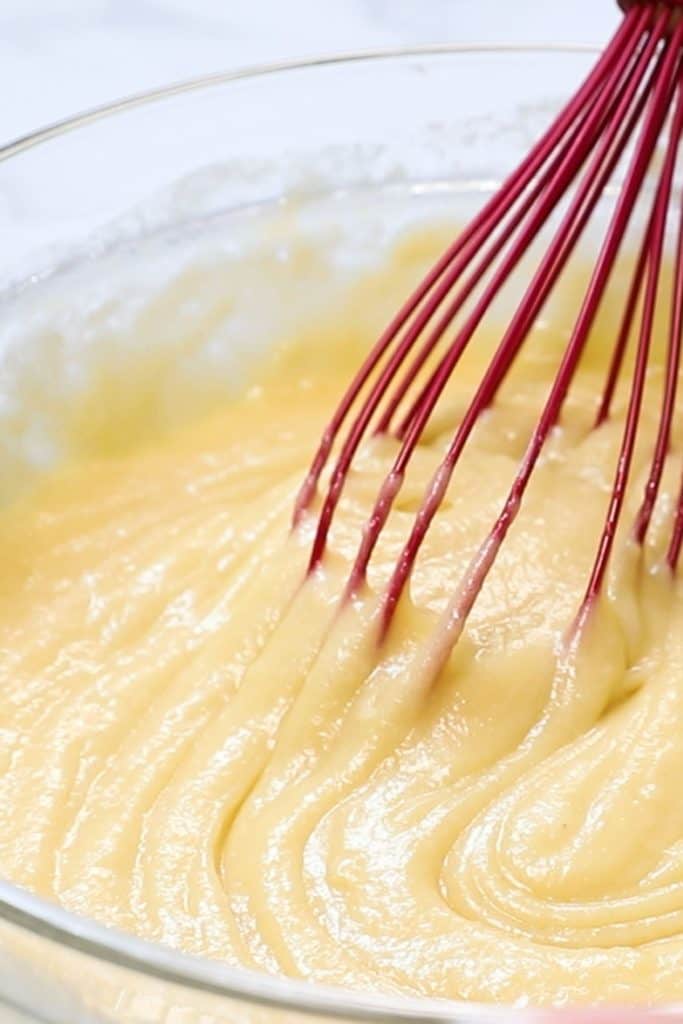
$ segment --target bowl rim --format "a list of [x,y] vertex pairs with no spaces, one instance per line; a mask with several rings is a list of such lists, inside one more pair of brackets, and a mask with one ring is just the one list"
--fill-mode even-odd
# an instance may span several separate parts
[[[353,1021],[435,1024],[510,1021],[511,1016],[535,1017],[535,1009],[498,1004],[419,997],[377,995],[303,980],[269,975],[252,969],[225,965],[218,961],[187,954],[174,949],[107,926],[69,910],[0,878],[0,920],[78,953],[173,985],[267,1008]],[[198,76],[132,94],[86,109],[15,138],[0,146],[0,162],[51,140],[105,119],[149,104],[228,83],[291,72],[358,63],[477,54],[595,54],[601,47],[591,44],[536,43],[531,44],[473,43],[469,44],[435,44],[350,51],[275,62],[267,62]],[[664,1017],[680,1011],[680,1006],[659,1006],[649,1012]],[[539,1010],[545,1020],[564,1016],[564,1009]],[[592,1010],[591,1021],[599,1020]]]
[[174,81],[152,89],[139,91],[77,112],[14,138],[0,145],[0,162],[53,138],[114,115],[180,95],[241,80],[252,79],[293,71],[386,60],[454,55],[546,53],[583,54],[600,53],[600,46],[596,44],[532,43],[472,43],[464,44],[426,44],[414,46],[363,49],[247,65]]

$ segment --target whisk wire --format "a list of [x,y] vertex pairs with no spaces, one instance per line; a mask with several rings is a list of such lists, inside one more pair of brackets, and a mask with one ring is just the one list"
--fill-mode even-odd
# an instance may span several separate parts
[[[494,224],[500,210],[505,209],[521,194],[586,105],[591,103],[595,90],[600,87],[618,59],[623,47],[629,47],[633,37],[641,28],[643,15],[631,9],[627,14],[599,60],[576,93],[522,161],[464,230],[447,249],[390,322],[371,350],[351,382],[324,431],[319,445],[295,502],[293,525],[297,526],[313,500],[319,480],[339,431],[358,396],[387,349],[423,300],[466,246],[485,236]],[[426,325],[429,314],[423,312],[424,322],[420,330]]]
[[[449,449],[430,486],[389,583],[384,601],[383,628],[387,628],[430,524],[441,502],[454,470],[472,431],[482,412],[492,402],[546,299],[580,237],[637,123],[648,92],[639,89],[665,27],[665,19],[660,17],[657,31],[652,33],[612,117],[608,131],[603,138],[565,215],[505,334],[459,426]],[[607,282],[606,272],[611,266],[609,258],[616,254],[616,236],[599,260],[565,356],[511,492],[493,529],[491,542],[484,542],[493,557],[482,561],[480,571],[472,575],[472,586],[480,588],[496,553],[517,513],[521,497],[548,434],[556,422]],[[417,438],[425,420],[424,411],[413,428]],[[563,178],[557,185],[562,192],[566,186]]]
[[[593,160],[596,167],[609,154],[615,137],[622,136],[622,148],[641,111],[646,95],[643,91],[632,117],[624,124],[622,118],[641,83],[657,44],[654,38],[649,39],[642,53],[637,52],[639,41],[636,37],[637,68],[632,67],[634,53],[625,49],[621,54],[603,95],[590,112],[550,180],[546,183],[532,216],[496,271],[412,407],[402,445],[364,530],[359,551],[347,588],[347,596],[357,592],[363,581],[369,559],[401,485],[407,466],[435,406],[464,351],[491,305],[563,196],[599,137],[605,122],[611,116],[610,128]],[[464,418],[453,445],[453,452],[433,482],[428,500],[418,514],[409,545],[404,550],[391,583],[385,617],[390,618],[405,580],[433,515],[441,501],[459,454],[481,412],[492,400],[546,295],[561,270],[601,194],[602,190],[622,151],[618,147],[611,155],[599,181],[595,183],[590,176],[575,198],[564,224],[585,206],[575,231],[568,235],[561,230],[540,271],[548,279],[545,286],[537,275],[520,306],[482,384]],[[321,559],[331,519],[357,439],[352,430],[348,444],[344,446],[332,476],[332,482],[323,506],[312,554],[311,562]],[[645,28],[651,13],[643,10],[637,28]],[[626,93],[618,100],[623,81],[627,81]],[[660,19],[662,32],[665,23]]]
[[[679,81],[677,103],[662,173],[655,198],[651,230],[642,242],[648,253],[645,295],[631,391],[612,492],[595,562],[576,621],[576,628],[580,627],[602,587],[622,508],[631,467],[641,412],[659,282],[667,216],[683,119],[683,90]],[[652,98],[652,115],[643,132],[632,170],[623,192],[623,209],[615,211],[615,219],[630,216],[667,109],[667,99],[671,78],[664,74],[670,69],[665,66]],[[671,64],[671,76],[679,69],[681,56],[678,47],[683,40],[683,23],[678,23],[665,65]],[[659,423],[666,442],[666,418]]]
[[678,496],[674,527],[670,544],[667,553],[666,562],[671,572],[675,572],[677,567],[683,542],[683,475]]
[[[378,434],[392,432],[400,445],[366,521],[344,595],[347,601],[361,590],[378,539],[391,512],[413,454],[446,387],[489,309],[577,180],[568,203],[425,492],[381,600],[380,641],[387,632],[427,532],[449,486],[459,460],[481,415],[491,406],[629,147],[633,147],[598,256],[548,395],[498,517],[476,551],[442,618],[437,661],[455,643],[519,510],[537,462],[560,417],[642,191],[655,149],[673,106],[668,141],[593,424],[596,430],[609,418],[637,315],[639,320],[631,384],[611,494],[586,590],[568,639],[575,637],[602,589],[624,503],[636,445],[649,366],[653,326],[659,293],[665,239],[683,121],[683,20],[655,0],[630,4],[619,28],[584,83],[516,169],[438,261],[385,329],[342,397],[324,432],[295,504],[294,527],[310,511],[323,471],[334,449],[338,450],[321,503],[309,560],[309,573],[322,563],[332,522],[357,450],[371,428]],[[642,545],[651,521],[672,436],[683,335],[683,206],[680,213],[671,311],[657,437],[632,535]],[[675,571],[683,541],[683,478],[666,563]],[[458,328],[439,354],[438,346],[455,320]],[[343,437],[341,431],[352,410],[354,415]]]
[[[638,511],[634,527],[634,538],[639,545],[644,542],[657,498],[666,457],[670,449],[680,366],[683,331],[683,203],[679,202],[679,220],[673,281],[672,303],[667,348],[666,363],[660,422],[652,462],[641,505]],[[678,105],[671,131],[669,151],[680,142],[683,120],[683,100],[682,95],[683,85],[678,84]],[[668,193],[670,197],[673,177],[673,168],[668,176]],[[642,253],[647,252],[647,247],[643,246]]]

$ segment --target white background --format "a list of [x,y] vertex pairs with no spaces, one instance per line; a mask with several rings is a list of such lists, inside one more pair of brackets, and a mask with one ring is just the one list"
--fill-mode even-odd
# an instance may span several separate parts
[[602,43],[619,20],[615,0],[0,0],[0,143],[88,107],[164,83],[223,69],[276,59],[367,48],[435,42],[559,42]]

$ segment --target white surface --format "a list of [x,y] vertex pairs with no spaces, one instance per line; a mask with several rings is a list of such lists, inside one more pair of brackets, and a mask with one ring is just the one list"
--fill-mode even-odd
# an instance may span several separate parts
[[509,41],[602,43],[619,19],[615,0],[0,0],[0,143],[88,107],[164,83],[223,69],[283,58],[356,49],[436,42]]

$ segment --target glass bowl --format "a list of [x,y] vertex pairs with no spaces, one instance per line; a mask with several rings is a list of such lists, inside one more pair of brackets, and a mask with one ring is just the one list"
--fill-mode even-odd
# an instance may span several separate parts
[[[359,201],[377,206],[379,218],[395,224],[398,209],[456,207],[461,194],[470,205],[481,200],[521,156],[594,59],[589,48],[435,47],[401,52],[355,54],[217,75],[172,86],[85,113],[13,142],[0,151],[0,213],[4,243],[0,253],[0,335],[4,354],[17,312],[41,303],[44,293],[86,263],[96,267],[112,252],[139,252],[150,236],[186,238],[217,225],[221,231],[266,209],[278,209],[294,202],[312,209],[322,197],[341,223]],[[318,1017],[344,1021],[465,1022],[567,1019],[564,1012],[368,995],[266,976],[191,957],[111,930],[0,880],[0,1022],[219,1024],[236,1021],[281,1024]],[[623,1014],[568,1012],[571,1020],[626,1019]],[[43,452],[33,460],[39,470],[47,459]]]

